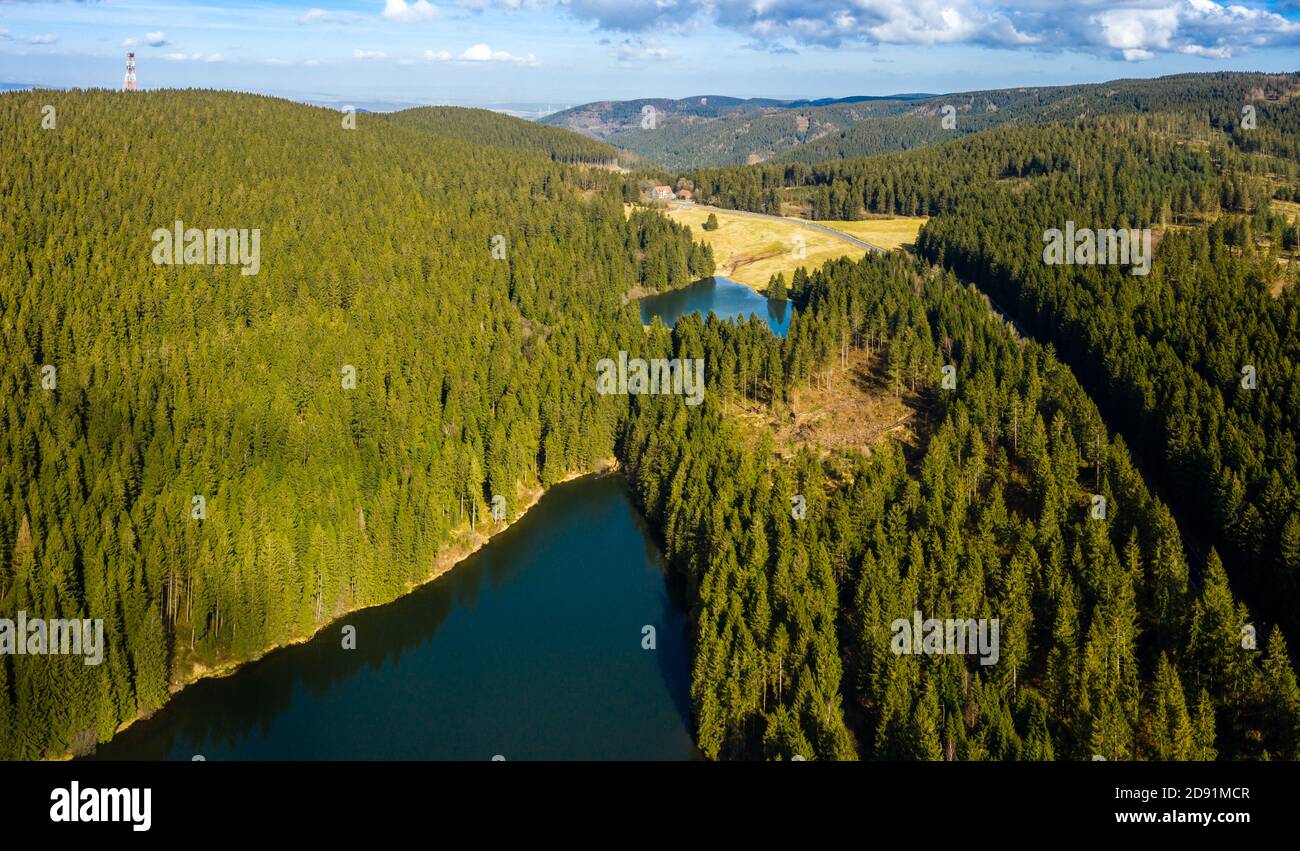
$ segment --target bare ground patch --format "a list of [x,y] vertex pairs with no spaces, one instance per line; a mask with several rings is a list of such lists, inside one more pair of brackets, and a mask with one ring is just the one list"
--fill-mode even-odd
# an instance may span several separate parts
[[753,437],[765,432],[772,436],[776,453],[781,458],[791,457],[804,447],[825,455],[834,452],[852,452],[868,455],[886,440],[897,440],[914,449],[928,425],[927,409],[923,400],[907,391],[896,397],[883,372],[883,358],[864,349],[852,349],[847,352],[843,367],[838,361],[832,369],[820,372],[793,390],[789,404],[779,409],[748,400],[729,403],[727,412]]

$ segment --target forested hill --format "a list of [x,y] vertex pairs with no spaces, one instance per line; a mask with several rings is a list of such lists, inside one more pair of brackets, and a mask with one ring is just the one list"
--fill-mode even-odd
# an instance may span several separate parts
[[[815,163],[916,149],[1007,124],[1042,124],[1101,115],[1175,113],[1195,119],[1198,127],[1208,132],[1240,123],[1244,105],[1278,106],[1292,101],[1300,91],[1300,74],[1218,72],[1051,87],[1023,87],[920,96],[900,95],[887,98],[849,98],[831,103],[807,102],[732,101],[728,99],[644,100],[591,104],[546,117],[544,123],[563,126],[594,137],[676,171],[767,162]],[[654,128],[642,127],[643,109],[649,105],[656,110]]]
[[[1202,622],[1187,639],[1196,644],[1209,630],[1222,630],[1223,645],[1181,665],[1202,668],[1198,683],[1236,684],[1259,647],[1252,638],[1262,624],[1279,626],[1277,647],[1300,644],[1300,461],[1300,280],[1296,273],[1300,231],[1292,205],[1300,190],[1300,107],[1295,99],[1256,100],[1256,127],[1241,128],[1231,94],[1209,113],[1171,111],[995,129],[919,151],[816,165],[763,165],[691,174],[700,199],[761,212],[791,201],[807,204],[815,218],[854,218],[870,214],[929,214],[916,243],[921,257],[978,285],[1033,338],[1050,345],[1091,394],[1107,424],[1121,433],[1196,545],[1189,586],[1223,596],[1215,628]],[[1049,265],[1043,256],[1045,233],[1073,222],[1080,228],[1150,228],[1156,253],[1146,276],[1114,264]],[[1218,714],[1245,742],[1255,736],[1242,730],[1246,710],[1229,700]],[[1283,685],[1279,706],[1283,730],[1294,730],[1296,699],[1293,685]],[[1190,613],[1166,602],[1164,618],[1186,624]],[[1248,606],[1235,607],[1224,595],[1229,586]],[[1294,682],[1277,662],[1278,682]]]
[[785,102],[759,99],[740,101],[731,98],[701,97],[678,100],[656,99],[593,103],[542,118],[544,124],[564,127],[603,140],[648,161],[677,171],[695,167],[722,166],[769,159],[785,149],[841,130],[870,117],[895,115],[907,109],[914,99],[904,95],[896,98],[847,98],[836,101],[807,101]]
[[[680,99],[662,98],[645,98],[622,101],[599,101],[573,107],[550,114],[540,120],[543,124],[571,129],[599,139],[606,139],[613,135],[639,127],[647,111],[652,109],[657,119],[663,119],[666,124],[676,121],[688,123],[727,117],[734,118],[749,117],[793,107],[794,102],[763,98],[745,99],[712,95],[700,95]],[[805,101],[798,104],[802,106],[827,105],[833,101],[815,103]]]
[[[911,105],[904,113],[855,123],[845,129],[777,153],[772,159],[783,162],[815,163],[827,160],[846,159],[915,148],[1008,124],[1045,124],[1057,121],[1111,114],[1177,113],[1201,119],[1209,131],[1241,124],[1241,109],[1248,104],[1276,105],[1300,95],[1300,74],[1268,74],[1225,72],[1180,75],[1150,79],[1117,80],[1098,84],[979,91],[940,96]],[[943,109],[952,106],[950,127],[943,126]]]
[[[709,365],[709,404],[687,409],[661,397],[638,397],[623,446],[630,476],[651,523],[663,530],[665,553],[684,578],[695,619],[692,697],[698,745],[707,757],[787,759],[1061,760],[1298,758],[1300,752],[1300,694],[1282,633],[1240,603],[1217,556],[1193,577],[1170,509],[1150,493],[1123,440],[1110,433],[1092,401],[1050,347],[1015,337],[978,292],[924,261],[895,254],[834,261],[797,279],[794,292],[802,308],[782,340],[758,322],[724,323],[691,315],[651,334],[651,344],[680,357],[703,357]],[[728,412],[747,406],[783,420],[800,385],[863,380],[843,366],[845,349],[864,350],[876,365],[868,374],[927,413],[919,445],[888,439],[870,453],[806,447],[785,461]],[[918,612],[939,619],[995,618],[1001,623],[1001,655],[993,665],[952,653],[900,653],[892,623]],[[1245,624],[1259,627],[1258,646],[1242,644]]]
[[400,125],[443,135],[475,144],[496,146],[549,155],[554,160],[570,163],[616,163],[620,156],[618,151],[608,145],[559,127],[549,127],[490,110],[436,106],[414,108],[379,116]]
[[[1299,322],[1295,224],[1270,206],[1297,191],[1295,101],[1261,102],[1257,130],[1204,132],[1205,117],[1173,112],[999,128],[919,151],[817,165],[755,166],[694,174],[701,198],[758,210],[800,200],[818,217],[929,213],[913,258],[898,253],[797,271],[789,291],[798,309],[783,339],[759,322],[688,317],[643,329],[630,289],[663,289],[712,272],[712,255],[683,228],[651,209],[624,214],[624,176],[555,161],[553,152],[481,143],[370,114],[355,116],[254,95],[195,91],[0,94],[0,507],[0,615],[104,619],[105,651],[97,667],[76,656],[0,656],[0,758],[84,753],[128,719],[154,712],[191,673],[253,658],[356,608],[389,601],[431,575],[439,555],[490,530],[494,495],[514,517],[531,493],[617,456],[684,587],[692,629],[692,725],[706,757],[945,759],[1232,759],[1300,756],[1300,696],[1289,650],[1300,636]],[[862,378],[865,392],[909,408],[908,439],[773,451],[779,436],[759,424],[790,422],[798,393]],[[1148,278],[1113,267],[1043,266],[1041,234],[1068,219],[1094,227],[1152,226],[1160,241]],[[708,404],[690,407],[677,396],[597,396],[592,366],[619,351],[704,358]],[[898,651],[889,624],[922,610],[929,617],[1001,621],[1000,661]],[[178,265],[159,264],[155,232],[180,228],[258,230],[257,267],[181,252]],[[957,274],[986,288],[1036,339],[1018,339]]]
[[[52,618],[103,618],[106,647],[98,667],[75,656],[0,656],[0,758],[29,758],[86,751],[128,719],[155,711],[193,667],[240,662],[313,630],[344,611],[391,600],[431,574],[438,551],[475,521],[486,532],[492,496],[501,494],[512,517],[527,493],[611,456],[619,409],[597,403],[591,365],[642,340],[639,315],[622,297],[634,286],[686,283],[689,260],[706,261],[682,227],[626,218],[613,174],[555,164],[547,156],[482,146],[363,113],[348,130],[338,112],[255,95],[201,91],[99,92],[32,91],[0,95],[0,407],[0,612]],[[260,230],[257,275],[246,265],[156,265],[154,233],[182,221],[184,228]]]

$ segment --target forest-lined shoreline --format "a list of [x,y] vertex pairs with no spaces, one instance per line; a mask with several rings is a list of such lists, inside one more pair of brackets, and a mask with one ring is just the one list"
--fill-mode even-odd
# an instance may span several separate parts
[[[424,580],[414,583],[388,601],[348,609],[321,623],[309,634],[268,646],[255,656],[241,661],[230,660],[214,667],[192,664],[184,677],[169,684],[169,701],[185,689],[201,681],[229,677],[275,652],[308,643],[326,629],[336,624],[343,618],[366,610],[383,607],[405,597],[445,575],[480,550],[496,537],[519,522],[556,486],[588,477],[610,475],[620,472],[621,466],[617,458],[600,459],[591,469],[570,472],[548,487],[536,487],[528,490],[519,512],[513,519],[502,522],[487,534],[465,530],[445,547],[434,561],[433,571]],[[139,721],[147,720],[167,708],[165,703],[148,714],[138,713],[121,723],[114,731],[113,739]],[[51,757],[45,757],[45,761],[59,761],[75,759],[79,756],[67,752]]]
[[[166,704],[175,685],[227,670],[212,660],[247,659],[316,631],[318,621],[354,605],[387,602],[424,581],[474,503],[524,482],[548,486],[613,454],[624,408],[590,393],[591,365],[610,352],[638,348],[646,335],[619,295],[638,283],[661,289],[713,273],[709,250],[661,215],[624,216],[621,178],[606,171],[575,169],[533,152],[501,147],[519,123],[505,117],[485,129],[476,113],[431,132],[384,120],[363,120],[354,133],[328,111],[237,93],[147,92],[134,97],[72,92],[59,94],[57,132],[19,119],[41,111],[40,94],[0,97],[0,109],[23,133],[5,152],[41,191],[6,185],[14,250],[4,256],[10,278],[35,282],[4,301],[6,362],[4,499],[0,512],[0,600],[6,609],[103,616],[106,664],[0,665],[0,754],[32,760],[89,752],[128,720]],[[215,265],[154,266],[147,238],[152,229],[178,219],[198,225],[239,224],[262,231],[258,276]],[[264,151],[240,194],[215,197],[175,165],[204,157],[215,176],[235,173],[244,150]],[[157,130],[149,160],[120,158],[129,138]],[[96,178],[75,198],[61,191],[74,173]],[[78,202],[89,195],[109,199],[93,217]],[[80,226],[81,221],[123,222],[107,234]],[[44,364],[57,369],[58,385],[40,383]],[[199,137],[182,129],[204,121],[211,131]],[[187,509],[197,495],[206,500],[202,517]],[[214,671],[190,668],[190,649]],[[65,253],[42,251],[54,239]]]

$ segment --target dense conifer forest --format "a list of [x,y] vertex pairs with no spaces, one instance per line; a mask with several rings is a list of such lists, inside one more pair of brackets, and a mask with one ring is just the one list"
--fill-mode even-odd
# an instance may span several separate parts
[[[1178,75],[1151,79],[1129,79],[1082,85],[1007,89],[954,93],[909,104],[904,113],[854,122],[843,130],[781,151],[770,159],[779,162],[817,163],[913,149],[1005,125],[1041,125],[1104,115],[1179,113],[1201,123],[1206,132],[1236,128],[1241,120],[1240,106],[1254,102],[1270,113],[1272,131],[1253,135],[1275,139],[1284,134],[1293,143],[1296,125],[1281,133],[1273,120],[1283,103],[1290,100],[1300,81],[1298,74],[1215,73]],[[942,121],[945,107],[952,107],[947,125]]]
[[[846,340],[870,347],[911,385],[935,424],[918,453],[889,442],[871,456],[804,454],[785,464],[749,444],[713,403],[693,412],[670,400],[639,397],[622,446],[639,495],[688,585],[697,627],[692,695],[700,748],[710,757],[936,759],[1140,759],[1296,758],[1300,695],[1281,629],[1261,631],[1260,652],[1243,653],[1240,628],[1253,616],[1234,594],[1217,554],[1193,581],[1183,540],[1168,507],[1150,493],[1126,448],[1052,349],[1016,338],[975,292],[922,262],[870,257],[858,263],[836,260],[810,275],[801,293],[806,308],[782,342],[762,326],[683,318],[672,331],[657,330],[650,345],[719,365],[709,379],[718,396],[745,394],[779,405],[791,386],[835,365]],[[918,609],[933,618],[1000,617],[1002,656],[991,668],[965,656],[913,657],[891,653],[889,623]],[[944,363],[956,366],[956,388],[941,389]],[[803,519],[791,513],[795,494],[807,500]],[[1094,494],[1106,498],[1105,517],[1093,516]]]
[[[912,252],[836,260],[779,282],[797,310],[783,339],[761,322],[688,317],[643,327],[632,295],[678,287],[714,273],[713,251],[655,209],[624,210],[653,172],[606,171],[610,148],[564,131],[453,107],[354,117],[262,96],[195,91],[0,94],[0,337],[7,355],[0,374],[0,611],[105,619],[103,665],[53,655],[36,667],[0,655],[0,757],[30,759],[88,752],[126,721],[158,710],[176,684],[308,635],[343,612],[392,600],[433,574],[441,556],[500,527],[490,506],[502,494],[512,520],[539,490],[616,458],[684,590],[691,636],[691,721],[699,750],[710,759],[1156,760],[1300,758],[1300,697],[1293,662],[1300,631],[1300,291],[1294,259],[1300,232],[1278,202],[1298,196],[1297,99],[1250,75],[1205,76],[1121,89],[1136,115],[1073,99],[1060,120],[1011,122],[918,150],[813,164],[764,165],[688,172],[701,202],[777,214],[792,202],[827,220],[890,214],[930,216]],[[796,393],[843,371],[847,351],[862,352],[890,393],[913,412],[912,439],[784,452],[736,411],[788,417]],[[618,354],[704,359],[708,401],[695,408],[676,395],[598,395],[595,364]],[[1152,228],[1155,256],[1148,276],[1120,267],[1044,264],[1044,233],[1069,221],[1088,228]],[[923,618],[998,619],[1000,657],[898,654],[889,625],[918,611]],[[151,233],[182,227],[260,230],[258,274],[231,263],[157,265]],[[1237,124],[1242,98],[1255,98],[1257,127]]]
[[[1116,115],[1010,125],[908,152],[811,163],[768,164],[687,172],[700,202],[764,213],[781,213],[783,202],[806,202],[813,219],[858,219],[870,213],[933,216],[953,213],[958,202],[990,182],[1037,177],[1054,172],[1100,167],[1100,154],[1078,147],[1106,135],[1110,152],[1122,145],[1130,175],[1141,168],[1141,158],[1149,154],[1193,160],[1217,184],[1225,178],[1242,198],[1238,210],[1260,193],[1277,198],[1293,198],[1300,159],[1300,100],[1283,94],[1300,88],[1295,75],[1198,75],[1185,88],[1172,85],[1181,77],[1143,83],[1170,82],[1171,92],[1146,85],[1137,115]],[[1165,214],[1208,210],[1209,201],[1191,194],[1191,186],[1162,186]],[[1097,187],[1125,194],[1145,178],[1131,177],[1127,185]],[[1253,107],[1253,129],[1242,128],[1244,105]],[[936,112],[931,121],[939,127],[941,118]]]
[[587,133],[647,162],[675,170],[736,165],[757,160],[783,159],[786,151],[796,150],[806,142],[839,133],[862,124],[881,122],[882,126],[894,126],[888,119],[914,107],[911,99],[867,98],[829,104],[750,101],[728,104],[729,99],[707,96],[676,101],[654,99],[592,104],[547,116],[541,123]]
[[[816,164],[916,149],[999,127],[1041,125],[1107,115],[1148,115],[1177,113],[1188,118],[1190,131],[1203,135],[1239,125],[1242,105],[1255,104],[1259,113],[1269,112],[1268,121],[1257,121],[1259,133],[1238,133],[1241,143],[1277,142],[1281,137],[1294,147],[1296,124],[1285,130],[1278,125],[1276,113],[1292,104],[1300,75],[1226,72],[1173,75],[1151,79],[1123,79],[1066,86],[1037,86],[878,98],[849,98],[832,103],[812,102],[746,101],[709,97],[678,100],[649,99],[588,104],[545,117],[544,123],[586,133],[652,163],[680,171],[739,166],[758,162]],[[646,108],[654,109],[654,126],[644,127]]]
[[[487,531],[491,498],[501,493],[513,518],[529,488],[547,485],[611,456],[621,415],[590,392],[592,364],[639,341],[639,318],[622,296],[635,286],[681,284],[706,261],[685,230],[662,221],[626,220],[615,180],[552,163],[553,144],[541,153],[512,152],[513,134],[487,147],[362,113],[347,130],[339,113],[251,95],[172,90],[151,93],[33,92],[0,95],[0,265],[0,334],[5,352],[0,409],[0,611],[105,619],[104,663],[90,667],[74,656],[52,656],[39,666],[0,656],[0,756],[26,758],[87,750],[126,720],[159,708],[172,682],[192,669],[252,658],[352,608],[389,601],[431,574],[437,552],[472,523]],[[260,274],[243,276],[238,265],[153,265],[151,233],[179,221],[192,228],[260,228]],[[41,129],[45,104],[56,107],[57,129]],[[491,127],[467,118],[479,143]],[[55,367],[55,387],[42,384],[45,365]]]
[[[1296,161],[1242,151],[1226,137],[1207,148],[1169,139],[1157,131],[1162,119],[1119,118],[1037,128],[1002,129],[925,151],[827,166],[838,177],[814,190],[813,214],[835,218],[849,211],[928,213],[935,216],[917,238],[920,254],[976,282],[1037,337],[1053,344],[1104,405],[1115,425],[1129,433],[1189,523],[1210,532],[1199,548],[1216,547],[1245,592],[1293,637],[1300,628],[1300,488],[1296,476],[1297,418],[1300,414],[1300,299],[1294,263],[1279,260],[1300,243],[1300,224],[1270,208],[1275,189],[1296,186]],[[1151,276],[1134,276],[1128,267],[1044,264],[1042,234],[1069,222],[1085,227],[1154,228],[1161,235]],[[780,190],[759,188],[772,172],[753,168],[734,181],[720,174],[712,190],[743,206],[764,207],[763,194],[776,198]]]
[[610,146],[579,135],[488,110],[456,107],[420,107],[389,114],[375,113],[371,117],[480,145],[491,145],[535,153],[544,152],[554,160],[569,163],[612,164],[618,162],[619,152]]
[[[1297,114],[1293,99],[1258,97],[1255,128],[1234,119],[1255,91],[1249,75],[1223,75],[1199,101],[1176,88],[1149,101],[1155,113],[996,129],[920,151],[813,165],[766,165],[689,173],[701,201],[771,214],[804,200],[814,218],[849,219],[876,214],[933,215],[918,239],[919,266],[884,260],[832,264],[794,281],[794,296],[804,307],[784,342],[724,326],[704,344],[732,364],[772,364],[756,396],[780,405],[791,381],[833,365],[845,335],[881,345],[892,376],[916,375],[940,421],[917,458],[890,446],[868,461],[801,458],[795,465],[740,466],[743,441],[710,411],[678,414],[652,402],[637,414],[628,451],[648,512],[670,531],[668,550],[699,591],[700,622],[694,697],[702,746],[709,755],[929,758],[1297,758],[1297,697],[1290,648],[1300,639],[1300,499],[1295,421],[1300,408],[1300,293],[1293,259],[1300,234],[1295,219],[1272,210],[1272,199],[1295,198]],[[989,672],[953,656],[919,664],[890,653],[884,624],[916,607],[935,617],[1000,611],[1009,657]],[[1122,266],[1046,264],[1043,235],[1069,222],[1096,228],[1152,228],[1158,248],[1149,277]],[[973,281],[1037,341],[1017,345],[958,280]],[[798,490],[809,499],[808,521],[791,523],[787,498]],[[1088,493],[1104,495],[1112,511],[1103,522],[1089,519]],[[943,363],[957,364],[956,391],[937,390]],[[725,435],[696,470],[706,431]],[[678,326],[672,345],[690,345],[696,331]],[[728,507],[704,513],[710,493]],[[714,464],[747,477],[709,475]],[[817,590],[789,594],[802,579]]]
[[[1103,403],[1114,424],[1129,434],[1184,516],[1226,560],[1241,590],[1293,637],[1300,637],[1300,484],[1297,480],[1297,441],[1300,425],[1300,294],[1294,265],[1278,263],[1280,251],[1297,245],[1297,224],[1271,211],[1263,181],[1238,173],[1215,179],[1205,159],[1153,152],[1140,159],[1124,159],[1118,147],[1094,140],[1111,181],[1085,166],[1062,164],[1042,176],[1037,185],[1013,195],[995,187],[963,203],[952,217],[936,218],[917,241],[921,253],[976,281],[1035,335],[1052,343]],[[1024,239],[1066,220],[1081,222],[1120,221],[1164,231],[1150,276],[1140,277],[1118,267],[1043,264],[1040,241]],[[1211,223],[1181,228],[1171,224],[1221,210]]]

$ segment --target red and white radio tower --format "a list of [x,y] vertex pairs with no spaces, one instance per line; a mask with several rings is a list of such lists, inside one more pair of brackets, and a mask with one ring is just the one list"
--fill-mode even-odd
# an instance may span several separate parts
[[137,84],[135,70],[135,56],[134,52],[129,52],[126,61],[126,71],[123,89],[125,91],[133,91],[137,90]]

